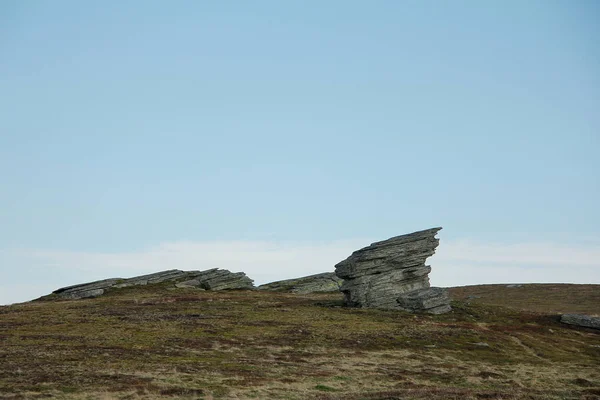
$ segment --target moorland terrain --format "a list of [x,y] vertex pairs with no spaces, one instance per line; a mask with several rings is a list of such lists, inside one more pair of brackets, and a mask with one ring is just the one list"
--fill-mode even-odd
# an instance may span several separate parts
[[568,312],[600,314],[600,285],[488,285],[451,288],[453,312],[441,315],[411,314],[401,311],[345,308],[340,293],[301,294],[247,290],[215,292],[157,284],[110,290],[106,295],[94,299],[37,301],[0,307],[0,399],[56,398],[73,399],[152,399],[165,397],[199,399],[600,399],[600,331],[560,324],[558,314]]

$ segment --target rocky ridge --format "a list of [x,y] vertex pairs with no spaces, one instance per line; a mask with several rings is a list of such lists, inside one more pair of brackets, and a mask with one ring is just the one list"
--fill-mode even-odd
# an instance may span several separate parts
[[335,266],[335,272],[338,277],[344,280],[340,289],[345,295],[346,306],[372,308],[398,309],[414,312],[426,312],[435,314],[444,313],[450,311],[450,299],[445,289],[437,288],[431,288],[428,275],[432,268],[425,264],[427,258],[434,254],[439,242],[435,235],[443,228],[439,227],[399,236],[382,241],[373,243],[369,246],[356,251],[346,259]]
[[320,292],[338,292],[343,280],[337,277],[334,272],[329,272],[297,278],[273,282],[258,286],[258,290],[275,291],[288,291],[294,293],[298,293],[302,294]]
[[127,279],[117,278],[113,278],[87,283],[65,287],[55,290],[53,294],[66,299],[77,299],[97,297],[103,295],[108,289],[153,284],[164,282],[173,282],[175,287],[193,287],[205,290],[248,289],[254,289],[253,280],[248,277],[243,272],[233,273],[227,270],[214,268],[209,270],[201,271],[183,271],[175,269],[135,277]]

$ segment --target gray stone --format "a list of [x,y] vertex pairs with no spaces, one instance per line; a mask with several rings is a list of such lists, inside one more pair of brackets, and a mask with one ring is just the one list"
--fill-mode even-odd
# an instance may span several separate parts
[[113,278],[82,284],[74,285],[57,289],[53,293],[67,299],[77,299],[97,297],[104,294],[105,290],[115,285],[122,280],[118,278]]
[[340,290],[344,293],[346,306],[372,308],[401,309],[413,312],[443,313],[450,310],[450,300],[445,290],[440,288],[430,288],[428,275],[432,268],[425,264],[426,259],[434,254],[440,240],[434,237],[441,228],[434,228],[394,237],[384,241],[376,242],[362,249],[356,251],[346,259],[335,266],[335,274],[343,280]]
[[183,271],[174,269],[135,277],[127,279],[118,278],[114,278],[66,287],[55,290],[53,293],[65,299],[77,299],[97,297],[103,295],[108,289],[155,284],[163,282],[171,282],[177,287],[195,287],[207,290],[248,289],[254,289],[253,281],[242,272],[238,273],[233,273],[227,270],[223,270],[215,268],[207,271]]
[[176,282],[175,287],[180,288],[196,288],[201,290],[205,290],[200,288],[200,281],[196,279],[191,279],[193,280],[188,280],[183,282],[177,283]]
[[442,288],[434,287],[426,289],[413,291],[400,295],[397,300],[399,309],[411,312],[425,312],[433,314],[440,314],[448,312],[451,310],[448,291]]
[[246,276],[244,272],[235,273],[225,270],[215,268],[204,271],[190,271],[188,277],[195,280],[199,281],[198,287],[208,290],[213,290],[246,289],[254,289],[253,280]]
[[324,273],[307,276],[299,278],[272,282],[262,285],[258,287],[259,290],[274,291],[285,291],[302,294],[322,292],[335,292],[339,291],[343,280],[337,277],[334,272],[327,272],[329,273]]
[[565,314],[561,316],[561,322],[567,324],[598,329],[600,329],[600,317],[596,316],[592,316],[579,314]]
[[129,286],[141,285],[154,284],[163,282],[168,281],[172,281],[188,277],[190,272],[174,269],[130,278],[125,281],[125,284]]

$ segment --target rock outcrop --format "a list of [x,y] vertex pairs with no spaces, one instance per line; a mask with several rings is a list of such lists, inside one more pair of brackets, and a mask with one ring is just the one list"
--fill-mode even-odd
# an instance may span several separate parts
[[75,285],[61,288],[54,291],[53,294],[59,295],[60,297],[68,299],[76,299],[97,297],[105,293],[106,290],[116,285],[123,280],[118,278],[112,278],[110,279],[102,280],[89,283]]
[[319,292],[335,292],[339,291],[343,280],[337,277],[334,272],[329,272],[298,278],[273,282],[262,285],[258,287],[259,290],[274,291],[290,291],[288,292],[303,294]]
[[203,289],[216,291],[220,290],[243,289],[254,289],[253,280],[246,276],[246,274],[242,272],[237,273],[233,273],[227,270],[215,269],[203,271],[192,271],[189,275],[190,278],[199,282],[198,287]]
[[400,309],[411,312],[426,312],[435,314],[439,314],[448,312],[451,310],[450,303],[450,298],[447,290],[439,287],[431,287],[427,289],[411,291],[400,295],[397,300],[398,306]]
[[560,321],[563,323],[572,325],[585,327],[597,329],[600,329],[600,317],[596,316],[592,316],[579,314],[563,314]]
[[393,309],[400,309],[412,312],[425,312],[437,314],[450,311],[450,299],[445,289],[437,288],[430,288],[429,276],[432,267],[425,265],[426,259],[434,254],[440,240],[434,237],[441,228],[434,228],[391,238],[387,240],[374,243],[367,247],[356,251],[346,259],[335,266],[335,274],[344,281],[340,289],[345,295],[346,306],[359,307]]
[[254,289],[253,281],[242,272],[238,273],[233,273],[229,271],[216,268],[204,271],[183,271],[174,269],[146,275],[139,276],[127,279],[118,278],[114,278],[66,287],[55,290],[53,294],[66,299],[78,299],[96,297],[103,295],[109,288],[123,288],[133,286],[153,284],[164,282],[171,282],[177,287],[194,287],[206,290],[249,289]]

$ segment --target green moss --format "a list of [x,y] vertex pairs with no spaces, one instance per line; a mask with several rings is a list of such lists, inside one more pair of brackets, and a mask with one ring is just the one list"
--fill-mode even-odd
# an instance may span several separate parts
[[317,390],[325,392],[337,392],[338,390],[338,389],[324,385],[320,384],[313,387]]

